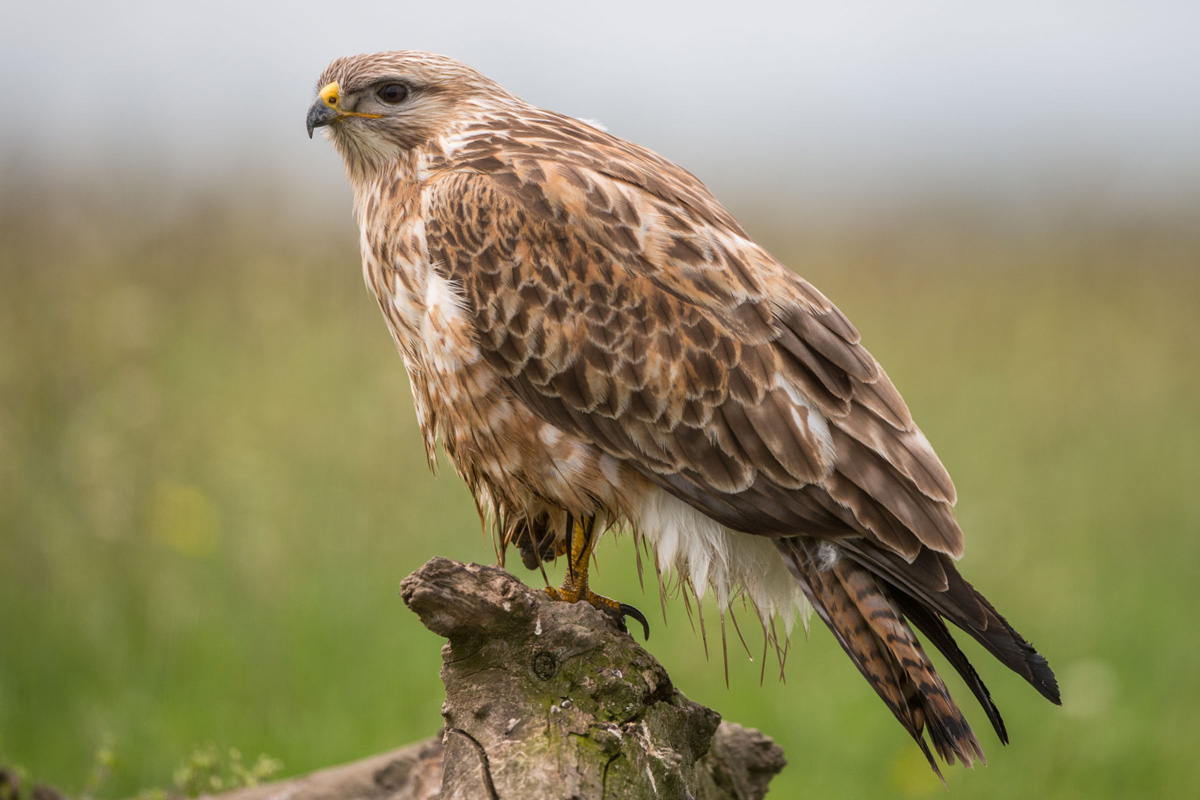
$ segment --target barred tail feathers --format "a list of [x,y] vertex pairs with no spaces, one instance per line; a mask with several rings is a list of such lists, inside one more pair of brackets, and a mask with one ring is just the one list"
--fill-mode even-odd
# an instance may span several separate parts
[[[833,546],[800,537],[776,542],[786,562],[813,607],[869,683],[923,751],[935,773],[942,776],[925,738],[926,732],[937,754],[950,765],[957,760],[970,767],[977,760],[986,763],[982,747],[915,635],[887,584],[852,559],[840,557]],[[971,688],[981,700],[988,696],[981,682]],[[993,722],[1000,720],[988,698],[987,706]]]

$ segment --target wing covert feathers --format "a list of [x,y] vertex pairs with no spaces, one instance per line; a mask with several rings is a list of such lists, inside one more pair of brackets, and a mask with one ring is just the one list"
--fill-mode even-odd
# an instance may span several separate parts
[[951,512],[954,485],[881,367],[859,342],[858,332],[828,299],[753,243],[696,179],[658,156],[566,118],[522,120],[503,141],[472,140],[459,152],[455,170],[444,171],[427,189],[425,233],[434,267],[462,289],[474,319],[480,349],[511,390],[543,418],[629,464],[654,482],[735,530],[762,535],[865,535],[912,560],[924,545],[959,557],[963,538]]

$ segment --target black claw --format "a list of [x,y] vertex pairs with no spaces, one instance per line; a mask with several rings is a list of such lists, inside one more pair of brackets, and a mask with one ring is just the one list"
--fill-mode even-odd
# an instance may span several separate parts
[[630,617],[640,622],[643,628],[644,637],[644,641],[648,641],[650,633],[649,625],[647,620],[640,610],[633,606],[625,603],[619,603],[619,610],[621,617],[622,628],[626,628],[624,622],[624,618]]

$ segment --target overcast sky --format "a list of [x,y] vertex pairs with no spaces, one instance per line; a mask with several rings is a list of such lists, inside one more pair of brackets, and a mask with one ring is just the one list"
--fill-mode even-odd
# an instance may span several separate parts
[[321,69],[338,55],[386,49],[429,49],[465,60],[529,101],[575,115],[598,119],[619,135],[650,146],[698,173],[719,191],[753,184],[786,194],[873,197],[968,187],[986,194],[1051,193],[1065,186],[1132,199],[1196,194],[1200,185],[1200,3],[1195,0],[963,2],[959,0],[656,3],[642,2],[319,2],[85,2],[8,3],[0,33],[0,52],[6,111],[0,124],[0,164],[35,172],[55,166],[102,172],[141,161],[184,185],[234,171],[277,175],[301,188],[323,189],[344,180],[331,146],[305,138],[303,119]]

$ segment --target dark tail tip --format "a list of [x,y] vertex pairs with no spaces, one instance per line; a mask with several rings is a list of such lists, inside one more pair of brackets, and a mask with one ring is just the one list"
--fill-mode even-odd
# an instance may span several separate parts
[[1041,694],[1057,706],[1062,704],[1059,686],[1055,674],[1044,657],[1030,646],[1031,654],[1028,660],[1030,666],[1031,676],[1027,677],[1028,682]]

